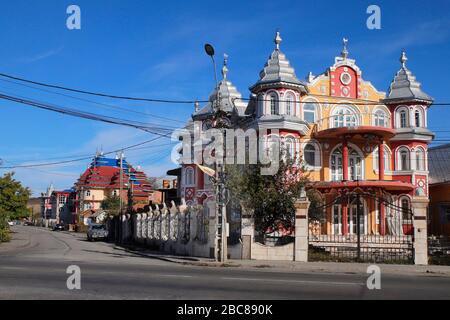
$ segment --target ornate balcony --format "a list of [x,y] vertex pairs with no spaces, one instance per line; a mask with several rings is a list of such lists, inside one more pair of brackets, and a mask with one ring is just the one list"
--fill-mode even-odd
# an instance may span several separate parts
[[388,140],[395,135],[395,130],[392,128],[390,116],[384,113],[382,115],[379,113],[338,113],[338,114],[325,118],[320,119],[313,130],[313,135],[317,138],[337,138],[345,136],[349,136],[352,137],[358,135],[365,139],[369,138],[374,136],[383,140]]

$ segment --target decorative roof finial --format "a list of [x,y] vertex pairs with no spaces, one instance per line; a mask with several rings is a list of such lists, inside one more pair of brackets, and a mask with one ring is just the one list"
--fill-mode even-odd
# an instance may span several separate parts
[[401,54],[400,61],[402,65],[402,68],[406,68],[406,63],[408,60],[407,56],[406,55],[406,51],[403,49]]
[[341,54],[342,58],[347,59],[349,53],[347,47],[349,40],[347,38],[343,38],[343,49]]
[[195,104],[195,112],[198,112],[200,110],[200,106],[198,101],[196,101]]
[[224,54],[224,62],[222,70],[222,74],[224,79],[228,78],[227,77],[228,71],[229,71],[227,67],[228,61],[229,56],[226,54]]
[[276,46],[276,50],[280,50],[280,45],[282,41],[282,40],[279,30],[277,30],[275,39],[274,39]]

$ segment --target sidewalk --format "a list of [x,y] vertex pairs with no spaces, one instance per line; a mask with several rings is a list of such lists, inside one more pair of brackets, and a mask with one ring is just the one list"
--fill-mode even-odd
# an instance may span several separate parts
[[[304,263],[289,261],[232,260],[228,260],[226,264],[218,263],[211,259],[194,257],[186,257],[169,255],[158,252],[145,250],[141,248],[127,247],[115,247],[115,249],[125,251],[139,256],[152,258],[183,265],[217,268],[221,267],[236,268],[259,270],[278,272],[313,273],[352,274],[367,274],[367,268],[372,264],[364,263],[347,263],[325,262],[312,262]],[[432,266],[400,265],[378,264],[383,274],[404,275],[431,276],[450,277],[450,266]]]

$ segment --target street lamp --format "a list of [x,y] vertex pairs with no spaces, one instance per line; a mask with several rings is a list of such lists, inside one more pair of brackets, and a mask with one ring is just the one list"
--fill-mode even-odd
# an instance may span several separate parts
[[[216,240],[217,246],[215,255],[216,261],[219,261],[223,263],[227,261],[227,243],[226,224],[225,183],[225,171],[224,164],[219,162],[216,156],[215,168],[216,176],[215,180],[216,186],[216,215],[217,219],[216,230]],[[217,78],[217,69],[214,57],[215,53],[214,47],[209,44],[205,44],[205,50],[206,54],[211,57],[214,69],[214,74],[216,85],[216,95],[213,107],[214,111],[214,117],[213,126],[222,131],[223,137],[225,132],[224,119],[226,115],[221,108],[221,100],[219,84]],[[222,155],[225,155],[225,146],[224,144],[225,140],[224,138],[222,147],[223,149]]]

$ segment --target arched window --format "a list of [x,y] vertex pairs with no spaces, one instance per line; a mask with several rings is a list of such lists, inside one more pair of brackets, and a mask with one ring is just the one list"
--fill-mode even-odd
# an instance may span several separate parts
[[[354,181],[363,179],[363,159],[361,155],[353,148],[349,147],[348,169],[348,173],[349,179]],[[343,156],[342,147],[339,147],[332,152],[331,159],[331,173],[332,181],[339,181],[343,180]]]
[[309,166],[316,166],[316,147],[312,144],[307,144],[304,149],[304,159],[305,163]]
[[408,149],[406,148],[401,148],[398,152],[398,170],[402,171],[406,171],[410,170],[410,153]]
[[423,171],[425,170],[425,157],[424,152],[421,148],[417,149],[415,154],[416,156],[416,170]]
[[286,156],[292,159],[295,159],[296,157],[295,144],[295,140],[293,137],[289,137],[285,139],[285,144]]
[[280,140],[278,136],[274,135],[270,135],[267,139],[266,150],[266,156],[271,157],[273,156],[275,152],[280,152]]
[[308,123],[315,123],[316,119],[315,104],[311,102],[310,102],[303,104],[303,120],[307,122]]
[[404,222],[410,220],[411,220],[411,208],[409,198],[405,197],[403,197],[402,199],[401,197],[401,202],[402,218]]
[[[391,165],[391,160],[390,162],[391,157],[389,149],[385,146],[384,147],[384,165],[385,171],[390,171]],[[376,148],[373,154],[374,162],[374,168],[377,172],[379,169],[379,150],[380,149]]]
[[264,113],[264,96],[260,94],[259,96],[258,94],[257,101],[257,107],[258,109],[257,114],[260,115],[264,115],[265,111]]
[[185,181],[186,185],[193,185],[195,182],[194,176],[194,172],[193,168],[189,167],[190,168],[186,168],[185,175]]
[[376,126],[383,127],[387,127],[387,118],[386,113],[382,110],[378,110],[375,112],[374,119],[374,125]]
[[274,93],[270,95],[270,114],[273,115],[278,115],[279,113],[278,103],[276,93],[275,95]]
[[294,109],[295,101],[293,96],[291,95],[293,94],[288,94],[286,100],[286,115],[294,115]]
[[422,127],[422,114],[420,110],[416,110],[415,113],[415,126],[418,127]]
[[400,120],[400,128],[407,128],[408,126],[408,118],[407,111],[405,110],[401,110],[399,114]]
[[334,111],[333,118],[333,122],[334,128],[347,127],[353,127],[357,126],[357,118],[355,114],[350,108],[346,107],[342,107]]

